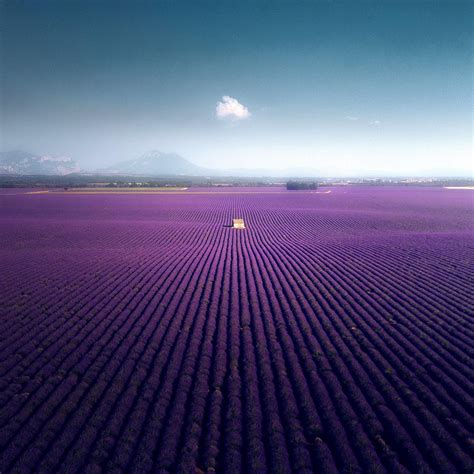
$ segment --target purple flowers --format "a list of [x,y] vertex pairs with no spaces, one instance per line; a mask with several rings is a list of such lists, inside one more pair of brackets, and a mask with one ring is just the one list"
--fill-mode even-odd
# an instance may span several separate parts
[[[340,187],[330,193],[292,192],[277,188],[229,193],[182,193],[178,195],[85,195],[0,193],[0,228],[2,271],[0,282],[0,471],[31,470],[79,472],[268,472],[469,472],[472,468],[474,341],[472,192],[430,188],[386,188]],[[246,229],[238,232],[227,226],[236,216],[245,220]]]

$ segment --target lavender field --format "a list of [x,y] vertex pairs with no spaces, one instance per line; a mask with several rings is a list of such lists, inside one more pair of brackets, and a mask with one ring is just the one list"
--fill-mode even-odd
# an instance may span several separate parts
[[[186,473],[221,472],[468,473],[474,470],[474,286],[473,191],[406,187],[332,187],[329,192],[291,192],[279,188],[207,191],[203,189],[153,194],[90,194],[60,193],[27,194],[28,190],[0,191],[0,298],[0,472],[129,473],[175,472]],[[231,229],[232,218],[244,218],[246,230]]]

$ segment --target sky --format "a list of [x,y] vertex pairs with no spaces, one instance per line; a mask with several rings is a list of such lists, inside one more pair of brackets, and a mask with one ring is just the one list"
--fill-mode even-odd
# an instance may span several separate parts
[[455,175],[472,173],[473,91],[473,3],[450,1],[286,1],[133,1],[126,2],[99,0],[25,1],[12,0],[0,2],[0,149],[20,149],[40,154],[72,157],[85,169],[98,168],[137,157],[151,149],[177,153],[198,165],[220,168],[266,168],[311,167],[323,175]]

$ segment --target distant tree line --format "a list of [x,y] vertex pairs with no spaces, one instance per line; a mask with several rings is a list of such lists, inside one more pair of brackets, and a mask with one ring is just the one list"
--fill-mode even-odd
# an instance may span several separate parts
[[[166,186],[189,187],[212,187],[221,185],[232,186],[280,186],[285,183],[287,179],[252,177],[205,177],[193,176],[183,177],[179,176],[173,177],[143,177],[139,176],[76,174],[65,176],[35,175],[0,175],[0,188],[26,187],[57,188],[93,187],[98,185],[106,187],[162,187]],[[474,179],[468,177],[448,178],[382,178],[374,179],[345,177],[347,178],[320,178],[319,181],[323,186],[344,184],[370,186],[474,186]],[[287,189],[294,190],[317,189],[317,183],[302,179],[287,181]]]
[[312,181],[297,181],[291,180],[287,182],[287,190],[314,190],[318,188],[318,184],[316,182]]

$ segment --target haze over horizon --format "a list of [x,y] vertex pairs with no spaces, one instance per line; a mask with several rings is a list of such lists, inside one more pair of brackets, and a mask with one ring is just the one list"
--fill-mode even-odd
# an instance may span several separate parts
[[151,149],[180,154],[196,165],[214,168],[263,168],[312,167],[324,175],[378,174],[397,175],[446,175],[451,171],[472,173],[472,4],[468,2],[274,2],[111,2],[47,1],[39,2],[3,2],[0,7],[1,28],[0,83],[0,149],[23,149],[47,155],[70,156],[85,168],[96,169],[137,157]]

